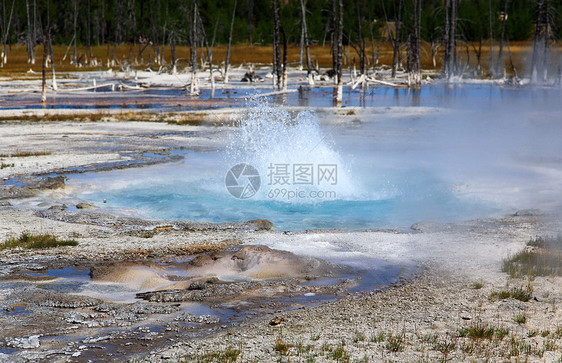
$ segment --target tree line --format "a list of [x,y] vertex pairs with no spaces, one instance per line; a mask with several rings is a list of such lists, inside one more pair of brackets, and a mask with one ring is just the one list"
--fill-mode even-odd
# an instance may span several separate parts
[[[308,50],[310,44],[332,45],[333,59],[333,71],[341,79],[342,45],[353,46],[360,62],[360,74],[365,74],[365,62],[367,42],[374,51],[376,41],[389,41],[394,49],[393,76],[398,63],[406,63],[409,71],[420,72],[420,42],[429,43],[434,65],[437,52],[444,52],[444,72],[449,75],[459,73],[461,67],[458,46],[472,47],[481,68],[482,48],[487,41],[500,41],[499,54],[491,54],[490,73],[494,73],[505,57],[504,44],[520,40],[534,40],[533,62],[540,62],[542,48],[548,48],[548,43],[562,35],[562,0],[300,0],[1,0],[0,27],[2,46],[1,64],[6,62],[9,47],[13,44],[27,45],[29,63],[35,63],[36,46],[40,44],[67,44],[70,60],[78,63],[77,45],[86,46],[85,58],[92,57],[92,46],[107,46],[107,58],[115,61],[115,49],[118,44],[129,43],[141,45],[141,52],[154,52],[154,59],[163,61],[164,48],[172,49],[172,63],[175,67],[175,47],[179,44],[191,46],[191,63],[194,68],[198,47],[207,49],[206,59],[211,60],[213,44],[228,44],[229,52],[231,44],[257,44],[274,46],[273,59],[274,73],[281,82],[287,54],[281,48],[296,44],[301,45],[301,58],[306,60],[309,73],[311,68]],[[402,62],[400,48],[407,48],[407,59]],[[372,50],[373,64],[376,53]]]

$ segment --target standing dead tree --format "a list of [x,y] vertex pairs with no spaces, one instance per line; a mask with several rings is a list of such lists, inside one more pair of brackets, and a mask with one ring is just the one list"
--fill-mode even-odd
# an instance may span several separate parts
[[336,90],[334,97],[334,102],[336,105],[340,105],[342,101],[343,97],[343,75],[342,68],[343,46],[343,0],[333,0],[333,8],[335,11],[335,37],[334,35],[335,43],[334,47],[335,51],[335,58],[333,61],[334,65]]
[[0,67],[3,67],[7,62],[7,44],[12,20],[15,6],[15,0],[13,0],[9,18],[6,22],[5,13],[5,3],[3,3],[4,7],[3,21],[1,22],[2,40],[2,51],[0,55]]
[[363,19],[361,15],[361,11],[360,7],[359,0],[355,0],[355,5],[357,25],[357,30],[358,34],[357,35],[358,49],[360,64],[360,77],[362,89],[365,87],[366,67],[365,56],[365,40],[363,36],[363,30],[362,23]]
[[78,63],[77,48],[77,29],[78,9],[78,0],[73,0],[73,11],[74,9],[73,16],[73,29],[74,35],[73,40],[74,38],[73,51],[73,56],[72,63],[76,64]]
[[500,38],[498,56],[496,66],[495,68],[499,73],[503,67],[502,62],[503,50],[503,46],[505,35],[506,21],[508,16],[507,14],[507,10],[508,0],[504,0],[504,6],[503,11],[500,16],[501,16],[502,25],[501,27]]
[[34,30],[33,30],[31,22],[30,7],[29,0],[26,0],[27,25],[27,45],[28,59],[28,63],[33,64],[35,64],[34,47],[35,45],[33,41],[33,34]]
[[198,78],[198,66],[197,57],[198,33],[198,19],[196,14],[198,13],[198,5],[197,0],[193,0],[193,9],[188,20],[191,16],[191,26],[189,30],[190,50],[191,76],[190,95],[199,95]]
[[[550,15],[549,0],[539,0],[537,6],[535,22],[535,27],[533,51],[531,66],[531,80],[534,84],[538,81],[539,73],[542,73],[542,81],[546,83],[548,76],[548,55],[550,31],[549,30],[551,22],[550,19]],[[541,54],[540,56],[541,46],[542,48],[542,65],[539,66]]]
[[489,32],[490,62],[489,68],[490,76],[494,77],[495,73],[494,66],[493,43],[493,15],[492,4],[492,0],[488,0],[489,16]]
[[279,9],[278,0],[272,0],[273,8],[273,81],[274,87],[281,89],[282,85],[281,84],[282,73],[281,66],[281,61],[280,38],[280,28]]
[[444,44],[445,52],[443,68],[445,77],[450,81],[457,72],[457,37],[456,33],[457,25],[457,4],[458,0],[445,0],[445,33],[444,37],[445,45]]
[[398,5],[398,11],[395,18],[394,31],[391,29],[384,3],[384,0],[381,1],[389,38],[393,49],[393,57],[392,72],[391,74],[392,78],[395,78],[397,69],[400,62],[400,36],[401,22],[402,4],[403,0],[399,0]]
[[412,0],[413,7],[412,16],[412,28],[409,35],[408,54],[408,81],[409,85],[417,85],[421,84],[420,38],[421,28],[421,0]]
[[227,84],[228,82],[228,73],[230,60],[231,52],[232,37],[233,33],[234,23],[237,5],[237,0],[235,0],[234,3],[232,14],[231,22],[230,24],[229,37],[227,51],[225,63],[224,76],[224,83]]
[[305,0],[300,0],[301,10],[302,32],[302,38],[303,36],[302,42],[305,48],[306,52],[306,58],[307,74],[308,84],[313,86],[314,80],[312,74],[310,54],[309,47],[309,43],[307,26],[306,19],[306,4]]

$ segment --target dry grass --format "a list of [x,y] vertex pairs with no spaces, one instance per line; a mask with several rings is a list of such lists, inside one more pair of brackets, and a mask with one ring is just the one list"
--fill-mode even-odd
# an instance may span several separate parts
[[22,157],[41,156],[50,155],[51,153],[52,152],[42,151],[38,152],[26,151],[19,151],[21,152],[16,152],[4,154],[0,154],[0,158],[5,158]]
[[[8,62],[0,71],[0,76],[21,79],[38,79],[41,75],[41,65],[42,49],[40,45],[36,49],[37,63],[33,65],[27,63],[27,55],[25,46],[15,44],[8,53]],[[79,67],[71,64],[68,56],[64,62],[62,60],[67,46],[59,45],[54,47],[54,56],[56,69],[60,72],[77,71],[87,71],[107,69],[107,46],[92,46],[93,57],[99,61],[97,65],[83,65]],[[272,64],[272,46],[235,45],[232,50],[231,61],[233,66],[248,64]],[[129,63],[136,69],[145,69],[149,63],[154,64],[154,47],[148,46],[139,58],[138,53],[143,45],[122,44],[117,47],[116,60],[119,64]],[[529,62],[529,56],[532,51],[532,42],[528,41],[510,43],[513,60],[516,68],[520,72],[526,69],[525,65]],[[332,63],[330,44],[311,46],[310,52],[313,63],[323,68],[330,68]],[[443,55],[443,48],[439,47],[435,68],[433,65],[429,43],[422,43],[421,56],[422,69],[441,69],[441,59]],[[470,55],[469,64],[474,67],[476,63],[476,56],[474,50],[479,45],[475,43],[458,44],[458,53],[464,63],[467,57],[467,50]],[[390,65],[392,61],[392,48],[388,42],[380,42],[379,65]],[[358,66],[358,55],[351,46],[344,46],[344,70],[354,63]],[[226,46],[220,45],[213,49],[213,63],[218,64],[223,63],[226,57]],[[294,66],[298,65],[300,50],[298,46],[288,46],[288,64]],[[484,42],[481,59],[483,68],[487,71],[489,63],[489,42]],[[176,49],[176,57],[185,59],[189,58],[189,47],[179,45]],[[372,67],[372,54],[377,52],[377,45],[374,50],[367,41],[366,53],[368,66]],[[551,48],[554,60],[562,55],[562,44],[553,44]],[[85,59],[84,55],[86,51],[85,46],[80,46],[77,53]],[[165,58],[169,63],[171,59],[170,48],[166,47]],[[401,57],[404,64],[406,59],[406,49],[402,46]],[[504,63],[508,61],[509,55],[508,48],[504,47],[505,52]],[[497,41],[494,45],[494,55],[498,54],[499,46]],[[180,69],[188,63],[181,61],[178,66]],[[31,69],[36,73],[27,73]],[[118,65],[112,68],[119,68]]]
[[562,236],[556,237],[538,237],[527,242],[527,247],[504,261],[502,268],[503,271],[508,273],[511,277],[538,276],[562,276]]

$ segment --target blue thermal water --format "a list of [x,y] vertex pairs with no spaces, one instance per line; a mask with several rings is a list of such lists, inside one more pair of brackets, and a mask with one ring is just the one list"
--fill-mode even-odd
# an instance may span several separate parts
[[[228,129],[224,148],[216,153],[188,153],[184,162],[136,169],[80,175],[70,178],[70,184],[87,183],[89,187],[79,197],[96,202],[102,207],[134,209],[146,217],[166,219],[219,222],[239,222],[255,219],[270,219],[278,229],[291,230],[322,228],[362,229],[366,228],[407,227],[418,221],[450,222],[494,215],[528,207],[559,207],[562,200],[561,166],[562,145],[559,141],[562,127],[558,121],[560,90],[541,91],[480,87],[434,86],[424,93],[449,104],[451,108],[425,113],[409,107],[409,116],[401,116],[400,109],[381,116],[380,112],[358,114],[354,121],[324,122],[311,112],[291,112],[264,102],[256,102],[233,128]],[[241,163],[250,164],[259,175],[259,190],[246,199],[234,198],[224,184],[228,169]],[[337,180],[319,180],[321,165],[332,165],[337,171]],[[311,167],[305,184],[296,183],[296,165]],[[250,185],[251,176],[240,176],[241,185]]]

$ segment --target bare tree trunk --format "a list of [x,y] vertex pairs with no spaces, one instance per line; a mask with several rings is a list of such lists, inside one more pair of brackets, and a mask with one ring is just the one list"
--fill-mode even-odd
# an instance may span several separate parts
[[304,49],[304,26],[301,21],[301,34],[299,46],[299,65],[298,70],[301,71],[303,70]]
[[73,22],[74,40],[74,48],[73,63],[77,65],[77,59],[78,61],[77,54],[77,28],[78,8],[78,0],[73,0],[74,14]]
[[174,31],[171,31],[170,36],[171,58],[172,56],[172,68],[171,72],[172,74],[176,74],[177,72],[177,65],[176,52],[175,33]]
[[196,0],[193,3],[192,21],[192,25],[190,31],[190,41],[191,55],[190,59],[192,72],[191,73],[191,81],[190,92],[193,96],[199,93],[198,84],[198,72],[197,55],[198,33],[198,24],[196,15],[198,11],[198,5]]
[[419,39],[420,35],[421,11],[421,0],[413,0],[413,11],[412,15],[413,17],[413,22],[412,31],[409,36],[408,59],[409,80],[409,84],[419,85],[421,82],[421,75],[420,52],[420,44]]
[[282,76],[281,85],[283,90],[287,90],[287,48],[288,46],[287,41],[287,37],[283,26],[281,24],[280,28],[282,37],[283,37],[283,49],[282,70]]
[[49,28],[48,36],[49,44],[49,48],[51,63],[52,83],[52,90],[57,91],[58,89],[56,80],[55,63],[53,51],[51,33],[50,35],[50,30]]
[[311,60],[310,58],[309,43],[307,27],[306,18],[306,5],[305,0],[300,0],[301,8],[301,12],[303,28],[303,41],[306,53],[306,57],[307,75],[309,85],[314,85],[314,80],[312,74]]
[[27,43],[28,59],[28,63],[33,64],[35,64],[34,49],[33,38],[32,40],[33,34],[32,36],[33,32],[31,25],[30,9],[29,0],[26,0],[27,22],[28,26],[27,33]]
[[548,44],[549,38],[549,0],[544,0],[543,19],[544,36],[543,55],[543,81],[546,82],[548,74],[548,56],[549,42]]
[[359,49],[360,67],[360,73],[363,77],[366,73],[365,68],[365,41],[363,37],[362,18],[359,6],[359,1],[357,0],[355,2],[357,22],[358,40]]
[[449,45],[449,60],[448,71],[449,69],[448,78],[450,81],[451,77],[457,73],[457,67],[456,44],[456,34],[457,0],[451,0],[450,15],[450,23],[449,21],[450,28],[448,33],[449,37],[448,45]]
[[493,25],[492,18],[493,20],[492,7],[492,0],[489,0],[488,4],[489,6],[489,29],[490,35],[489,33],[490,39],[490,67],[489,65],[490,71],[490,77],[494,77],[495,74],[493,56]]
[[450,39],[449,33],[450,31],[450,21],[449,17],[450,1],[452,0],[446,0],[444,3],[445,22],[444,37],[444,53],[443,68],[443,72],[444,76],[448,79],[451,71],[449,68],[451,54],[449,53],[450,49],[449,45]]
[[91,28],[92,24],[91,17],[91,0],[88,0],[87,3],[88,13],[87,18],[87,22],[86,26],[87,26],[86,32],[87,38],[87,49],[86,51],[88,60],[87,61],[88,64],[90,64],[92,56],[91,43]]
[[502,16],[502,25],[500,34],[500,38],[498,56],[496,66],[496,70],[501,71],[502,67],[502,66],[503,44],[505,35],[505,29],[507,17],[507,10],[508,0],[504,0],[504,8]]
[[273,48],[274,57],[273,64],[274,84],[274,88],[276,85],[278,89],[281,89],[281,76],[282,78],[281,69],[281,62],[280,39],[280,22],[279,15],[278,0],[272,0],[273,6]]
[[542,14],[543,2],[542,0],[538,2],[535,26],[534,40],[533,49],[531,69],[531,82],[534,83],[537,81],[537,76],[538,72],[537,68],[538,50],[539,43],[540,37],[541,26]]
[[234,24],[235,16],[237,5],[237,0],[235,0],[233,8],[231,21],[229,34],[229,38],[225,63],[224,79],[224,83],[227,84],[229,80],[228,79],[228,71],[230,59],[231,51],[232,37]]
[[375,71],[375,68],[378,63],[379,53],[379,46],[380,42],[378,40],[377,43],[377,51],[375,51],[375,44],[373,28],[373,21],[372,21],[369,28],[370,30],[371,49],[372,55],[371,53],[373,71]]
[[9,19],[6,26],[6,22],[4,20],[3,24],[5,27],[3,31],[2,42],[2,52],[0,58],[0,67],[3,67],[7,62],[7,43],[9,35],[9,31],[11,26],[11,21],[12,19],[15,6],[15,0],[13,0],[12,6]]
[[403,0],[399,0],[399,4],[397,18],[395,28],[396,29],[395,33],[395,37],[393,43],[393,57],[392,74],[392,78],[395,78],[400,56],[399,51],[400,53],[400,36],[401,22],[402,4]]
[[48,47],[46,39],[43,39],[43,54],[42,75],[42,84],[41,101],[44,105],[46,103],[47,99],[47,92],[46,77],[46,73],[47,63],[48,53],[47,49]]
[[335,103],[339,105],[342,101],[343,97],[343,76],[342,67],[343,45],[343,0],[332,0],[335,2],[337,1],[337,25],[336,40],[337,44],[336,47],[337,49],[336,66],[337,88],[335,98]]

